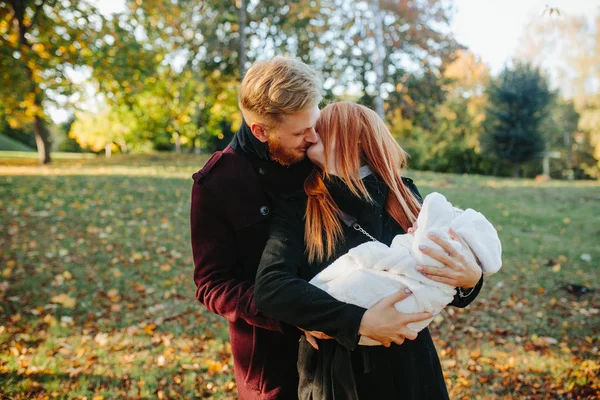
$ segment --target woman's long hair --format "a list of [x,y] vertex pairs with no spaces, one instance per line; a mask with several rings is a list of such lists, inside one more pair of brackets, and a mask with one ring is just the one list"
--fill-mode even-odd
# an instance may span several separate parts
[[[374,111],[364,106],[349,102],[339,102],[328,105],[322,110],[316,128],[323,142],[326,166],[328,165],[330,149],[334,146],[337,156],[337,175],[348,187],[353,194],[367,201],[373,202],[360,176],[360,166],[365,164],[386,183],[390,191],[385,204],[385,210],[405,231],[414,224],[420,208],[419,203],[410,190],[404,184],[401,178],[406,166],[406,153],[394,139],[384,123]],[[320,261],[333,256],[336,247],[343,237],[343,230],[338,214],[339,209],[326,187],[325,180],[330,175],[325,166],[325,170],[316,167],[306,181],[304,187],[308,197],[305,219],[305,239],[309,262]]]

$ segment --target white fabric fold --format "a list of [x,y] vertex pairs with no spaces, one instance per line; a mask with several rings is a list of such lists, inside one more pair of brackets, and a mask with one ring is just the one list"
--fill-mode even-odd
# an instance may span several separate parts
[[[458,241],[450,240],[448,233],[450,227],[462,236],[480,262],[485,275],[490,275],[501,269],[501,244],[496,231],[492,224],[480,213],[471,209],[464,211],[452,206],[443,195],[434,192],[427,196],[417,219],[418,227],[413,235],[407,234],[397,235],[389,246],[379,242],[367,242],[351,249],[314,277],[310,283],[324,290],[337,299],[341,301],[369,308],[385,297],[408,287],[414,294],[394,305],[397,310],[404,313],[416,313],[425,311],[437,313],[452,301],[456,291],[454,287],[427,278],[416,270],[417,264],[444,268],[442,263],[420,252],[419,246],[424,245],[434,248],[442,248],[426,236],[430,232],[435,232],[439,237],[447,239],[459,251],[466,251]],[[417,332],[429,325],[432,319],[409,324],[409,328]],[[381,345],[381,343],[362,336],[359,345]]]

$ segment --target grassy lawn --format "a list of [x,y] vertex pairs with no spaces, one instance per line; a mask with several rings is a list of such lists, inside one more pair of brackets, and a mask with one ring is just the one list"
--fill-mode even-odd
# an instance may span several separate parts
[[0,133],[0,152],[3,151],[14,153],[25,153],[23,154],[31,153],[35,154],[35,150],[22,143],[17,141],[12,138]]
[[[18,399],[204,399],[232,399],[236,397],[226,322],[211,314],[195,301],[188,221],[191,174],[202,166],[207,156],[151,155],[147,156],[82,159],[59,158],[51,167],[36,167],[36,159],[0,157],[0,398]],[[437,190],[457,206],[474,208],[484,213],[496,226],[503,242],[504,264],[502,271],[488,279],[476,302],[465,310],[447,309],[430,326],[443,365],[452,399],[515,399],[591,399],[600,396],[600,191],[599,182],[546,182],[413,172],[409,173],[424,194]],[[580,294],[576,285],[580,285],[591,290]]]

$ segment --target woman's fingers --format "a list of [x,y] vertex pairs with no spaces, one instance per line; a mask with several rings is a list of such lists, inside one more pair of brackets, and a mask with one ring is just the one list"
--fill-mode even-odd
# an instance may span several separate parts
[[399,336],[395,341],[394,339],[394,343],[398,345],[400,345],[404,343],[405,339],[403,336]]
[[437,282],[443,283],[452,286],[457,287],[460,283],[454,278],[447,277],[443,276],[439,276],[431,275],[427,274],[426,277]]
[[[477,264],[481,267],[481,263],[477,256],[471,247],[459,233],[450,228],[449,233],[450,237],[459,242],[463,247],[463,249],[469,253],[469,256],[473,258]],[[465,255],[463,252],[463,256]]]
[[443,264],[451,268],[455,269],[457,266],[456,260],[454,258],[444,251],[425,246],[425,247],[420,250],[425,254],[439,261]]
[[431,279],[434,277],[453,278],[455,275],[455,271],[450,268],[442,268],[426,266],[418,266],[416,269],[424,275]]
[[[405,322],[407,323],[418,322],[426,320],[433,317],[434,315],[430,312],[421,312],[417,313],[405,314]],[[406,328],[411,332],[415,332],[409,329],[411,328]]]
[[383,304],[389,305],[393,306],[396,303],[403,300],[411,295],[413,293],[407,288],[403,289],[405,290],[400,290],[393,294],[386,297],[379,301]]
[[440,237],[433,232],[429,232],[427,236],[433,241],[445,250],[446,253],[452,257],[458,258],[462,256],[456,248],[450,244],[450,242]]

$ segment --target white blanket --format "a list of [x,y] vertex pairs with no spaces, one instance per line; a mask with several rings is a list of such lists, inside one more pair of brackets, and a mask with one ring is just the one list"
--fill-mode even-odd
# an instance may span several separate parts
[[[416,313],[426,311],[436,314],[452,301],[456,291],[454,287],[428,279],[415,269],[417,265],[444,267],[440,262],[422,253],[418,247],[423,244],[435,248],[441,247],[427,237],[427,233],[434,232],[440,237],[449,240],[448,229],[452,228],[463,237],[479,260],[485,275],[490,275],[501,269],[501,244],[495,229],[487,219],[480,213],[471,209],[463,211],[453,207],[440,193],[430,193],[425,199],[417,220],[417,228],[413,235],[409,234],[396,235],[390,247],[382,243],[373,241],[362,244],[350,250],[313,278],[310,283],[324,290],[337,299],[341,301],[369,308],[385,297],[405,288],[409,288],[414,294],[394,305],[397,310],[404,313]],[[429,325],[432,319],[409,324],[409,328],[417,332]],[[381,345],[381,343],[362,336],[359,345]],[[452,245],[460,251],[466,251],[458,241],[451,240]]]

